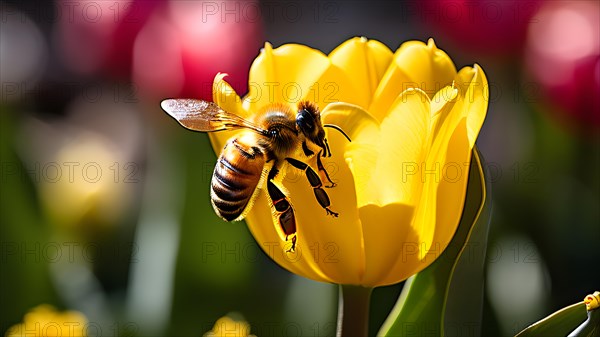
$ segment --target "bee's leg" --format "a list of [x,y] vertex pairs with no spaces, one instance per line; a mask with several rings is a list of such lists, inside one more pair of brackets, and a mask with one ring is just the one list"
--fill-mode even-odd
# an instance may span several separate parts
[[[319,171],[319,173],[323,173],[325,174],[320,177],[323,179],[325,179],[331,184],[324,187],[328,188],[331,188],[336,186],[337,184],[332,181],[329,176],[322,163],[320,157],[324,156],[323,151],[322,149],[317,156],[317,164]],[[304,154],[308,157],[314,155],[313,151],[309,149],[305,141],[302,143],[302,147]],[[325,149],[327,149],[324,151],[329,151],[329,146],[327,145]],[[327,144],[326,140],[325,139],[325,144]]]
[[[337,184],[331,180],[328,173],[324,167],[320,158],[321,158],[321,152],[322,152],[321,150],[317,156],[317,165],[319,172],[325,173],[324,174],[325,179],[331,184],[324,187],[328,188],[331,188],[336,186]],[[323,176],[321,177],[322,179],[323,177]]]
[[286,195],[274,184],[273,180],[277,175],[279,171],[276,167],[278,165],[273,165],[273,167],[269,172],[267,182],[267,191],[275,209],[276,217],[279,224],[286,237],[286,242],[290,236],[292,241],[292,247],[286,252],[292,252],[295,250],[296,240],[296,225],[294,212]]
[[331,157],[332,155],[331,151],[329,147],[329,145],[326,138],[324,138],[325,149],[325,153],[322,155],[325,157]]
[[327,214],[338,218],[338,213],[334,212],[329,208],[330,204],[330,200],[326,192],[322,189],[323,185],[321,180],[318,174],[309,166],[307,164],[295,159],[291,158],[285,158],[289,163],[296,168],[305,171],[308,180],[313,189],[316,198],[320,205],[326,210]]
[[314,152],[307,147],[306,141],[303,141],[302,143],[302,147],[304,154],[308,157],[314,155]]

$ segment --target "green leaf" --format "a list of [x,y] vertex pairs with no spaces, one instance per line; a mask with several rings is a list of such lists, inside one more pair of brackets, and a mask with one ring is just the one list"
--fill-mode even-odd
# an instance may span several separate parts
[[[586,319],[586,307],[583,301],[564,308],[531,325],[515,336],[518,337],[545,336],[565,336],[575,329],[581,323]],[[582,334],[579,336],[588,336],[583,334]]]
[[587,320],[582,323],[578,328],[568,335],[568,337],[596,337],[600,336],[600,310],[597,309],[593,310],[587,311],[587,316],[588,316]]
[[424,270],[407,280],[397,303],[379,332],[380,336],[436,335],[447,336],[478,335],[480,330],[483,294],[483,272],[491,208],[489,180],[485,178],[484,164],[480,153],[474,148],[470,169],[465,203],[460,223],[454,236],[448,246],[436,261]]

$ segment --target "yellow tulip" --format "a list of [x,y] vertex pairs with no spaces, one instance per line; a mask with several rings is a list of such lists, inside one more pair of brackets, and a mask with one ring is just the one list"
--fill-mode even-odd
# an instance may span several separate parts
[[74,336],[83,337],[87,336],[88,321],[84,315],[76,311],[71,311],[59,312],[52,305],[42,304],[30,310],[24,317],[24,321],[9,328],[6,332],[5,337],[15,337],[26,336],[30,337],[45,336]]
[[242,319],[236,319],[229,316],[225,316],[218,319],[211,330],[203,335],[203,337],[257,337],[250,333],[251,327],[249,323]]
[[[308,100],[315,102],[321,111],[323,123],[338,125],[350,136],[351,143],[335,130],[328,129],[327,137],[333,156],[322,161],[337,186],[326,190],[331,200],[331,209],[340,213],[337,218],[326,214],[316,199],[305,175],[292,167],[286,170],[287,176],[280,182],[288,192],[296,216],[297,230],[296,251],[288,252],[290,245],[272,215],[266,193],[261,192],[245,219],[254,237],[268,255],[285,269],[314,280],[369,288],[397,283],[406,279],[431,264],[447,246],[457,228],[464,204],[470,158],[487,110],[488,84],[484,73],[478,65],[463,68],[457,72],[452,60],[429,39],[428,44],[418,41],[405,42],[395,53],[380,42],[363,38],[353,38],[340,45],[328,55],[303,45],[287,44],[275,49],[267,43],[250,68],[249,93],[241,99],[224,78],[226,74],[217,74],[213,84],[213,100],[224,109],[248,118],[266,104],[276,102],[287,104],[295,110],[299,101]],[[229,138],[235,135],[236,130],[210,134],[214,150],[219,153]]]

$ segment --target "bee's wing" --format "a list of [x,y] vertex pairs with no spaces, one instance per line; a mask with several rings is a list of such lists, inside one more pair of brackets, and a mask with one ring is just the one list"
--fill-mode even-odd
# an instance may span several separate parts
[[266,130],[260,128],[249,121],[235,114],[223,110],[217,105],[211,102],[195,99],[166,99],[161,102],[161,108],[180,123],[182,126],[195,131],[209,132],[227,130],[238,128],[248,128],[262,134],[267,134]]

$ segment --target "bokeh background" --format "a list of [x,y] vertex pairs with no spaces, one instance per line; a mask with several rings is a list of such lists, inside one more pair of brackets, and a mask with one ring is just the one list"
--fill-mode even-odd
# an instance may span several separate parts
[[[349,37],[362,36],[379,40],[394,50],[405,40],[434,38],[438,47],[449,53],[458,68],[478,62],[485,70],[490,84],[489,111],[477,143],[487,161],[493,188],[493,211],[487,255],[482,335],[510,335],[560,308],[576,302],[600,287],[600,210],[600,4],[596,1],[294,1],[169,1],[67,0],[63,1],[3,1],[0,10],[1,112],[0,161],[0,334],[22,320],[27,311],[42,303],[52,304],[61,310],[77,310],[87,315],[90,336],[197,336],[209,331],[217,318],[232,312],[243,315],[258,336],[332,336],[335,332],[337,287],[292,275],[273,263],[254,242],[244,223],[225,223],[214,215],[208,199],[209,183],[216,158],[205,135],[184,130],[158,107],[161,99],[168,97],[211,98],[211,82],[217,72],[229,72],[229,81],[240,94],[246,92],[249,66],[264,44],[304,43],[327,53]],[[375,334],[401,291],[401,284],[377,289],[373,293],[371,331]],[[429,327],[416,327],[417,334],[427,334]]]

